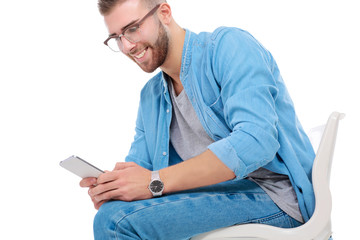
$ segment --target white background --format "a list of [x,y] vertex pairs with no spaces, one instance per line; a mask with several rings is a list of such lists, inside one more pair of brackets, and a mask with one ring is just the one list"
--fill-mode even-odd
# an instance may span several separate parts
[[[108,33],[101,17],[98,13],[95,0],[31,1],[1,1],[0,10],[0,187],[1,220],[0,239],[92,239],[92,221],[95,213],[86,191],[77,185],[80,179],[58,166],[59,161],[75,153],[101,168],[111,170],[117,161],[123,161],[133,138],[140,89],[153,74],[146,74],[124,56],[109,51],[102,43]],[[278,0],[226,0],[222,1],[206,0],[169,0],[175,18],[180,25],[195,32],[210,31],[221,25],[239,27],[249,31],[270,51],[276,59],[294,102],[299,117],[305,129],[324,123],[331,112],[335,110],[348,114],[340,125],[333,166],[331,187],[333,196],[333,210],[332,214],[334,237],[339,240],[356,238],[359,204],[355,194],[358,190],[359,162],[359,99],[360,8],[356,0],[306,0],[300,1]]]

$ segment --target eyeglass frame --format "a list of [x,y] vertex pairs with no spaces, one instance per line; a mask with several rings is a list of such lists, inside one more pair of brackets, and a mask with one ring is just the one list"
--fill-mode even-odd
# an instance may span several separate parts
[[[138,30],[143,23],[144,23],[147,18],[151,16],[157,11],[161,4],[157,4],[154,8],[147,13],[142,19],[125,27],[122,31],[121,34],[117,35],[116,33],[110,34],[109,36],[103,43],[111,49],[112,51],[119,52],[112,49],[108,44],[109,41],[114,38],[117,39],[118,39],[122,42],[121,38],[123,37],[127,39],[129,42],[134,43],[138,42],[137,40],[136,42],[129,39],[124,35],[124,32],[133,27],[137,26],[138,28]],[[119,48],[120,50],[120,47]]]

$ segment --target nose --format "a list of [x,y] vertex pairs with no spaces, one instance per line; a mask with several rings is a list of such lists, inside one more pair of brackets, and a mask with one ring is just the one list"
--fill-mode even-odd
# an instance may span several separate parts
[[124,54],[129,54],[131,51],[136,45],[136,43],[133,43],[129,41],[129,40],[124,37],[121,37],[120,43],[119,41],[120,46],[119,46],[121,50]]

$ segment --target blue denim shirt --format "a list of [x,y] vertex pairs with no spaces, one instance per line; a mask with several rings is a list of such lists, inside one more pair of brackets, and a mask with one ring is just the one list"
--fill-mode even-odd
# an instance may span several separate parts
[[[270,53],[255,39],[247,32],[240,29],[221,27],[211,33],[204,33],[196,34],[187,30],[183,50],[180,77],[184,88],[205,130],[214,141],[208,148],[234,172],[237,179],[245,178],[248,174],[261,167],[277,173],[288,175],[297,195],[300,209],[305,221],[309,219],[314,211],[315,203],[311,179],[312,166],[315,155],[309,140],[298,120],[290,97],[275,61]],[[136,134],[126,161],[133,161],[150,170],[158,170],[181,161],[169,141],[170,127],[172,112],[172,105],[168,90],[165,72],[161,72],[147,82],[142,91],[136,124]]]

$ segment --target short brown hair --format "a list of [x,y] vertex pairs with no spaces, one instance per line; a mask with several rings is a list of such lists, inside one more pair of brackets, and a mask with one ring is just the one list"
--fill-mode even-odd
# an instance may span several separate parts
[[[128,0],[98,0],[98,6],[100,13],[104,16],[110,13],[111,11],[114,7],[116,5],[124,2]],[[154,7],[158,4],[164,2],[166,2],[166,0],[140,0],[144,3],[145,7],[149,8],[149,9]]]

